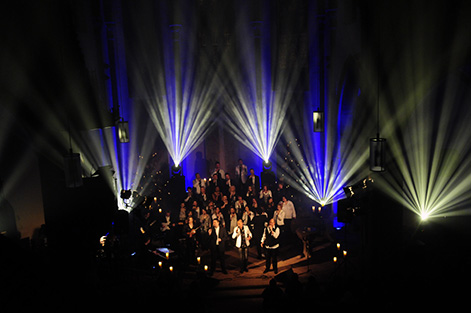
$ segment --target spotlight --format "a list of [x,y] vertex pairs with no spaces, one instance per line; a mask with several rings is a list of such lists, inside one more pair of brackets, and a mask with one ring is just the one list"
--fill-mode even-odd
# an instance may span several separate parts
[[262,164],[263,166],[263,170],[270,170],[272,167],[272,162],[269,160],[265,160],[265,162],[264,160]]
[[313,114],[313,123],[314,127],[313,128],[314,132],[323,132],[324,130],[324,112],[320,111],[314,111]]
[[421,221],[425,221],[430,217],[430,213],[426,212],[422,212],[420,215]]
[[118,125],[118,133],[119,141],[122,143],[127,143],[130,141],[129,136],[129,126],[127,121],[119,121],[117,127]]
[[174,175],[181,175],[182,171],[182,166],[179,164],[174,164],[171,168],[173,176]]

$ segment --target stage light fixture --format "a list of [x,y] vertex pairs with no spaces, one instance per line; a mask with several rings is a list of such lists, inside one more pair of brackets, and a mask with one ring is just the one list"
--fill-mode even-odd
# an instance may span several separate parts
[[174,164],[171,168],[172,171],[172,175],[181,175],[182,173],[182,166],[178,164]]
[[324,130],[324,112],[318,110],[313,112],[313,131],[316,132],[323,132]]
[[127,143],[130,141],[129,132],[129,128],[128,121],[120,121],[117,123],[118,129],[118,133],[119,141],[122,143]]
[[272,162],[269,160],[265,160],[264,162],[263,160],[262,167],[263,165],[263,170],[270,170],[272,167]]
[[420,217],[422,222],[426,221],[430,216],[430,213],[426,211],[425,211],[421,213]]

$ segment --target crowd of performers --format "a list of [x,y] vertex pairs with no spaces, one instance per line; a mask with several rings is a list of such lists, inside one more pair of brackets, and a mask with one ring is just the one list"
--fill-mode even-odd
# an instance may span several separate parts
[[281,243],[288,243],[296,237],[292,229],[292,222],[296,217],[296,210],[282,182],[273,186],[265,185],[261,186],[259,176],[255,175],[253,168],[248,171],[244,161],[240,160],[235,169],[235,180],[223,170],[217,161],[210,179],[203,179],[199,173],[195,174],[192,187],[187,187],[187,192],[178,209],[164,211],[159,214],[152,208],[143,208],[140,230],[145,248],[149,249],[152,245],[178,247],[186,264],[190,264],[196,261],[196,255],[209,249],[211,257],[210,274],[215,270],[218,260],[222,273],[226,274],[225,253],[228,249],[238,249],[240,259],[240,272],[247,271],[248,252],[250,247],[254,247],[259,259],[266,259],[265,273],[272,269],[277,274],[278,251]]

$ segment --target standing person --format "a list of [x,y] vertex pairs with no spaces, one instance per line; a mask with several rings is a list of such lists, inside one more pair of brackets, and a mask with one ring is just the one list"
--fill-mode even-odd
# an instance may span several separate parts
[[209,238],[208,232],[212,225],[211,224],[211,218],[209,214],[208,215],[206,209],[202,209],[202,212],[199,218],[201,227],[200,230],[200,236],[201,246],[203,250],[207,250],[208,248],[208,236]]
[[187,209],[191,209],[190,208],[193,203],[197,198],[196,197],[193,193],[193,189],[190,187],[188,187],[187,190],[187,194],[185,199],[184,200],[184,201],[186,205]]
[[296,211],[294,205],[292,201],[288,200],[286,196],[282,196],[282,208],[285,213],[284,221],[285,227],[285,231],[287,232],[287,236],[291,241],[293,238],[295,233],[293,229],[295,227],[292,224],[293,219],[296,219]]
[[244,200],[243,200],[242,196],[239,195],[238,198],[239,199],[235,202],[234,207],[239,217],[241,217],[243,213],[246,206],[247,206],[247,202]]
[[193,217],[188,217],[187,223],[183,226],[183,237],[185,238],[186,248],[186,263],[188,264],[193,263],[196,259],[195,255],[196,257],[197,241],[198,241],[197,236],[198,236],[197,231],[199,228],[194,220]]
[[261,246],[266,249],[266,267],[264,273],[267,273],[270,269],[272,263],[273,265],[274,274],[278,274],[277,260],[279,244],[279,240],[278,240],[280,233],[280,229],[276,225],[274,219],[270,219],[267,227],[265,227],[261,241]]
[[219,177],[217,174],[213,174],[212,179],[209,180],[207,191],[209,194],[213,194],[216,190],[216,189],[218,186],[220,190],[221,188],[221,187],[224,182]]
[[237,223],[237,226],[234,230],[232,236],[233,239],[236,239],[236,244],[235,244],[238,249],[241,262],[241,266],[240,273],[244,271],[248,272],[247,266],[248,258],[248,249],[250,245],[250,241],[252,237],[252,233],[250,231],[248,226],[243,224],[243,222],[240,218]]
[[182,226],[185,221],[186,221],[187,217],[187,212],[186,207],[184,202],[182,202],[180,206],[179,217],[178,216],[179,223],[182,223]]
[[216,265],[216,260],[219,260],[221,268],[222,274],[227,274],[225,263],[225,247],[227,239],[227,233],[224,227],[219,225],[219,222],[216,218],[213,222],[213,227],[208,230],[210,251],[211,251],[211,261],[210,276],[212,275],[215,269]]
[[201,207],[206,208],[211,200],[210,196],[206,193],[206,188],[204,187],[202,187],[199,196],[199,200]]
[[224,216],[221,211],[219,207],[216,207],[212,215],[212,220],[216,219],[218,220],[220,225],[224,227],[226,226],[225,224],[225,220]]
[[230,224],[229,233],[231,233],[232,234],[234,230],[237,226],[238,217],[237,216],[236,212],[234,208],[230,208],[229,221],[230,219],[229,226]]
[[252,167],[250,170],[250,174],[247,179],[247,186],[252,186],[253,191],[254,193],[254,197],[260,190],[260,181],[259,176],[255,175],[254,169]]
[[[229,217],[231,205],[230,207],[227,196],[223,195],[222,198],[222,205],[220,206],[220,210],[223,215],[225,219],[225,224],[226,230],[230,224],[230,219]],[[230,231],[228,231],[228,233],[233,233]]]
[[202,212],[198,204],[198,201],[194,200],[192,204],[192,206],[189,211],[193,212],[193,218],[194,216],[197,220],[199,218],[202,213]]
[[276,206],[274,201],[273,198],[269,198],[268,200],[266,212],[267,212],[269,218],[272,218],[276,209]]
[[195,178],[193,181],[193,187],[196,194],[199,195],[201,192],[201,188],[202,188],[206,187],[206,183],[201,177],[199,173],[197,173],[195,174]]
[[279,204],[278,203],[277,208],[274,213],[274,218],[276,225],[280,228],[280,232],[283,233],[284,231],[285,224],[284,223],[285,213],[281,204]]
[[259,198],[264,200],[264,204],[268,204],[268,200],[273,197],[271,190],[268,189],[267,185],[264,185],[261,191],[260,192]]
[[[260,207],[258,208],[252,208],[253,212],[254,212],[255,216],[253,219],[253,230],[252,230],[254,242],[258,243],[259,242],[261,241],[263,235],[264,229],[267,224],[268,220],[268,216],[266,212],[264,207]],[[257,254],[259,259],[262,259],[264,256],[262,247],[260,245],[256,244],[255,246],[257,250]]]
[[287,195],[286,189],[285,188],[283,184],[284,183],[279,182],[277,185],[277,188],[273,194],[274,199],[275,203],[278,203],[282,201],[282,197]]
[[253,225],[254,212],[250,211],[250,207],[245,205],[244,212],[241,219],[243,222],[243,224],[249,226],[251,229]]
[[238,164],[235,169],[235,176],[238,187],[239,192],[242,192],[244,189],[245,184],[247,180],[247,175],[248,173],[247,166],[244,164],[242,159],[238,159]]
[[220,162],[217,161],[215,164],[215,168],[212,172],[212,176],[214,177],[215,173],[218,177],[218,179],[222,181],[223,180],[225,176],[225,172],[220,166]]
[[247,191],[245,195],[245,200],[250,203],[251,203],[253,198],[254,200],[256,196],[252,185],[248,185],[247,187]]
[[212,194],[212,199],[214,202],[216,206],[221,206],[223,204],[223,200],[222,199],[223,195],[221,191],[219,186],[216,186],[214,192]]
[[234,207],[236,202],[238,198],[236,191],[236,186],[232,185],[229,189],[229,192],[228,199],[231,206],[232,207]]
[[225,195],[229,195],[231,187],[234,186],[235,188],[234,182],[231,178],[230,174],[226,172],[223,186],[222,191]]

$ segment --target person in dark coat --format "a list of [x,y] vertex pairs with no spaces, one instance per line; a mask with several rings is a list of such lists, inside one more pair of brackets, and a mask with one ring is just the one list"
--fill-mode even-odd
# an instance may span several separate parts
[[215,269],[216,265],[216,261],[219,260],[221,268],[222,274],[227,274],[225,263],[225,256],[226,242],[228,238],[227,232],[224,227],[220,225],[219,220],[215,219],[213,221],[213,226],[208,230],[209,240],[209,245],[211,253],[211,266],[209,274],[212,275]]

